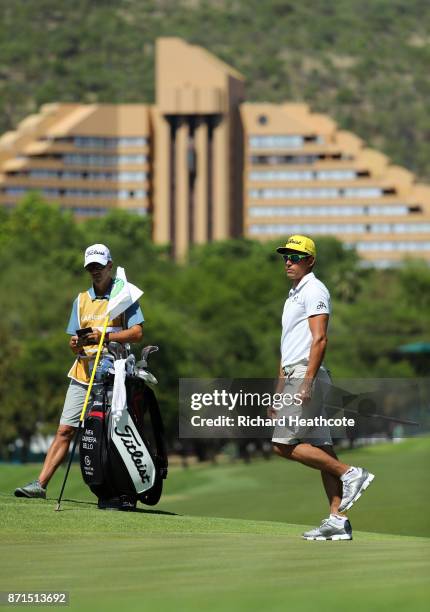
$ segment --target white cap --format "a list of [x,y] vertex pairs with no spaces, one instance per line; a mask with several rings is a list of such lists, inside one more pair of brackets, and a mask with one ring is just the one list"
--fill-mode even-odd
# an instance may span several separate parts
[[100,244],[93,244],[86,249],[84,259],[84,268],[91,263],[99,263],[105,266],[110,261],[112,261],[112,258],[109,249],[106,245]]

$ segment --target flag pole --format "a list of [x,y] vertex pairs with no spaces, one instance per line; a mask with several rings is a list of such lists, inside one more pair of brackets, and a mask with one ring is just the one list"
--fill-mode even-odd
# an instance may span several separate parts
[[89,400],[95,376],[96,371],[99,361],[110,316],[109,313],[105,319],[99,344],[93,368],[88,387],[83,407],[80,416],[78,428],[74,438],[72,450],[69,459],[64,479],[62,485],[59,497],[57,502],[56,511],[60,510],[61,502],[71,465],[74,456],[78,438]]

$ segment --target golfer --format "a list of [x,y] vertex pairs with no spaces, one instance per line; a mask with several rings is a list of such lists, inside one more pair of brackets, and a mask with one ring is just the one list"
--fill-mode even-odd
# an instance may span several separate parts
[[[294,406],[282,410],[293,416],[325,416],[322,402],[325,388],[330,384],[330,377],[323,364],[327,341],[327,330],[331,307],[329,291],[323,283],[318,280],[312,271],[316,260],[316,246],[311,238],[296,234],[289,238],[284,246],[277,249],[284,259],[287,277],[293,282],[285,303],[282,317],[281,360],[277,392],[299,394]],[[323,520],[320,527],[304,533],[303,538],[310,540],[352,540],[352,527],[345,513],[358,499],[374,478],[367,470],[340,462],[333,449],[329,427],[287,427],[275,427],[272,441],[274,452],[285,459],[293,460],[320,471],[325,491],[329,501],[330,513],[328,518]]]
[[[91,367],[94,362],[98,346],[102,333],[102,324],[105,318],[112,285],[112,258],[108,247],[103,244],[94,244],[87,248],[84,255],[84,266],[92,280],[92,286],[86,291],[79,294],[73,304],[67,331],[70,336],[69,347],[76,357],[75,361],[68,375],[71,380],[68,389],[58,429],[46,456],[42,470],[36,480],[15,490],[15,496],[21,497],[46,499],[46,488],[56,470],[66,457],[70,443],[79,424],[79,420],[90,379]],[[137,301],[121,315],[108,323],[105,339],[106,343],[112,341],[123,343],[139,342],[142,337],[143,315]],[[92,328],[84,337],[78,338],[77,329]]]

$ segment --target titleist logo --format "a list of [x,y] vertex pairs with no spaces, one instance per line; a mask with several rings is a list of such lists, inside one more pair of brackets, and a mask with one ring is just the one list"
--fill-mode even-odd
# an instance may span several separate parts
[[141,446],[141,442],[136,438],[133,431],[129,426],[125,426],[123,432],[120,432],[115,426],[115,433],[120,437],[123,444],[127,451],[130,455],[143,483],[150,482],[150,479],[146,472],[147,465],[143,463],[141,459],[144,455],[142,451],[138,450]]
[[106,256],[106,255],[105,251],[100,250],[96,249],[91,249],[86,251],[86,256],[94,255],[97,254],[99,255]]

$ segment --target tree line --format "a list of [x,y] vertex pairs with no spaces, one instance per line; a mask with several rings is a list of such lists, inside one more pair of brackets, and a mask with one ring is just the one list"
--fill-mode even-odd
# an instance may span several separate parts
[[[83,267],[83,252],[89,244],[101,242],[109,245],[116,265],[123,265],[130,281],[144,290],[141,304],[145,318],[143,343],[135,347],[137,355],[144,344],[158,344],[161,350],[152,357],[151,368],[159,380],[157,395],[165,418],[168,438],[172,443],[177,437],[178,381],[180,377],[264,378],[276,376],[279,363],[280,319],[289,285],[281,258],[274,249],[285,240],[263,243],[246,239],[222,241],[194,247],[185,263],[172,262],[167,249],[153,244],[150,237],[150,219],[115,210],[105,217],[77,223],[70,214],[44,201],[38,194],[29,194],[15,210],[0,210],[1,291],[0,296],[0,457],[8,458],[8,445],[19,436],[27,444],[32,434],[54,432],[61,411],[68,382],[66,375],[74,358],[67,345],[66,327],[72,303],[77,294],[90,286],[90,280]],[[336,377],[384,377],[413,376],[416,372],[414,363],[395,356],[395,349],[403,343],[426,339],[430,325],[430,268],[419,259],[406,261],[399,269],[383,270],[365,268],[356,253],[334,238],[319,238],[316,274],[330,289],[333,305],[326,364]]]

